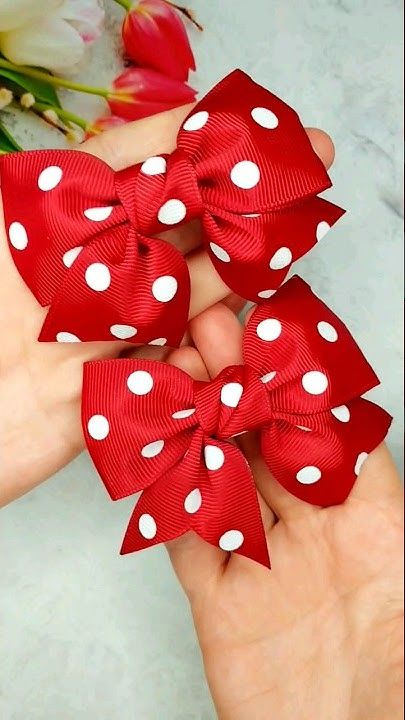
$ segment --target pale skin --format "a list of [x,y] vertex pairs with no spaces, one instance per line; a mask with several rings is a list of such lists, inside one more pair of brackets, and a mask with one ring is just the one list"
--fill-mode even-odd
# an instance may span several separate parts
[[[401,713],[401,540],[402,536],[401,491],[398,477],[386,447],[381,445],[366,461],[349,500],[341,506],[321,511],[295,499],[277,485],[264,466],[253,437],[244,437],[242,447],[254,472],[273,565],[272,572],[238,555],[229,556],[190,533],[169,544],[170,557],[191,605],[211,692],[220,720],[399,720]],[[226,365],[240,362],[242,330],[234,313],[240,306],[213,269],[200,244],[198,229],[195,225],[168,237],[187,255],[193,288],[190,312],[191,323],[185,346],[167,355],[163,349],[134,350],[122,343],[95,343],[79,345],[38,344],[36,340],[45,313],[22,282],[10,258],[3,226],[0,241],[0,335],[3,344],[0,359],[0,501],[3,505],[35,487],[72,459],[84,446],[79,420],[82,366],[89,359],[117,356],[125,350],[164,358],[201,379],[215,376]],[[191,107],[187,107],[120,128],[88,141],[85,148],[119,169],[173,148],[177,129]],[[328,137],[319,130],[308,130],[310,141],[328,168],[333,160],[333,147]]]

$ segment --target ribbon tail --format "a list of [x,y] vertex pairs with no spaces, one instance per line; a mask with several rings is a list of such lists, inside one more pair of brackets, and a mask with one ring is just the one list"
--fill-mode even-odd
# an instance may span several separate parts
[[184,499],[183,478],[169,474],[158,480],[142,493],[130,519],[121,548],[120,554],[124,555],[174,539],[182,535],[190,529],[188,519],[184,510]]
[[235,552],[270,568],[269,554],[255,485],[247,462],[240,450],[232,444],[211,439],[205,449],[205,454],[208,466],[217,468],[223,456],[224,460],[222,466],[217,469],[201,469],[201,474],[204,479],[202,486],[202,500],[201,509],[192,516],[192,528],[206,541],[229,552]]

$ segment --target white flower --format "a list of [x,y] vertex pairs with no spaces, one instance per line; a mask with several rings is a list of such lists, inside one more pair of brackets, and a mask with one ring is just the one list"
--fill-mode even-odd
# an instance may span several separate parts
[[37,0],[0,0],[0,33],[8,31],[27,24],[33,20],[45,14],[50,12],[61,5],[63,0],[47,0],[46,5],[46,9],[44,9],[44,3]]
[[[78,67],[84,55],[86,44],[93,41],[100,35],[105,14],[96,0],[48,0],[45,12],[44,4],[34,0],[0,0],[0,51],[12,62],[16,64],[38,66],[56,73],[70,73]],[[21,17],[22,23],[6,32],[2,32],[3,27],[10,27],[12,13],[10,7],[16,3],[21,7]],[[38,4],[42,9],[39,16]]]

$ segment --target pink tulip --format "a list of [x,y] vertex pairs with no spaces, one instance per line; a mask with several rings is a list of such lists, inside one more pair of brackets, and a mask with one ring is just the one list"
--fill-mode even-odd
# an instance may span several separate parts
[[129,67],[113,81],[112,91],[107,99],[112,113],[127,120],[134,120],[150,116],[194,101],[197,92],[184,83],[167,77],[151,69]]
[[130,9],[127,14],[122,27],[122,35],[126,53],[137,65],[154,69],[174,79],[181,81],[187,81],[190,70],[195,70],[195,62],[186,31],[182,21],[175,10],[165,0],[141,0]]
[[113,115],[107,115],[98,118],[87,128],[86,135],[86,139],[95,135],[97,135],[107,130],[126,124],[126,120],[120,117]]

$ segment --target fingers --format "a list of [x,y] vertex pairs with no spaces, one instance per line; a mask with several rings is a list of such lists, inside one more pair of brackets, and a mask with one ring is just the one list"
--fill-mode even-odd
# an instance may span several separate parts
[[329,135],[325,132],[317,128],[306,128],[306,131],[310,140],[314,150],[323,163],[327,170],[331,167],[334,161],[335,153],[335,149],[332,141]]
[[383,502],[391,499],[395,497],[399,499],[402,494],[402,489],[399,475],[391,455],[384,442],[371,453],[363,464],[357,480],[348,499],[349,503],[358,501],[373,502]]
[[117,171],[126,168],[158,153],[171,153],[175,147],[177,133],[183,120],[193,108],[193,104],[184,106],[118,127],[87,140],[81,147],[83,151],[95,155],[103,160]]
[[[206,542],[193,532],[189,532],[184,535],[166,544],[170,558],[177,576],[191,602],[195,601],[201,593],[205,593],[211,584],[215,585],[216,581],[221,577],[223,566],[227,559],[227,553]],[[183,347],[172,352],[168,359],[169,363],[185,371],[195,379],[202,380],[209,380],[208,373],[200,354],[195,348]]]

